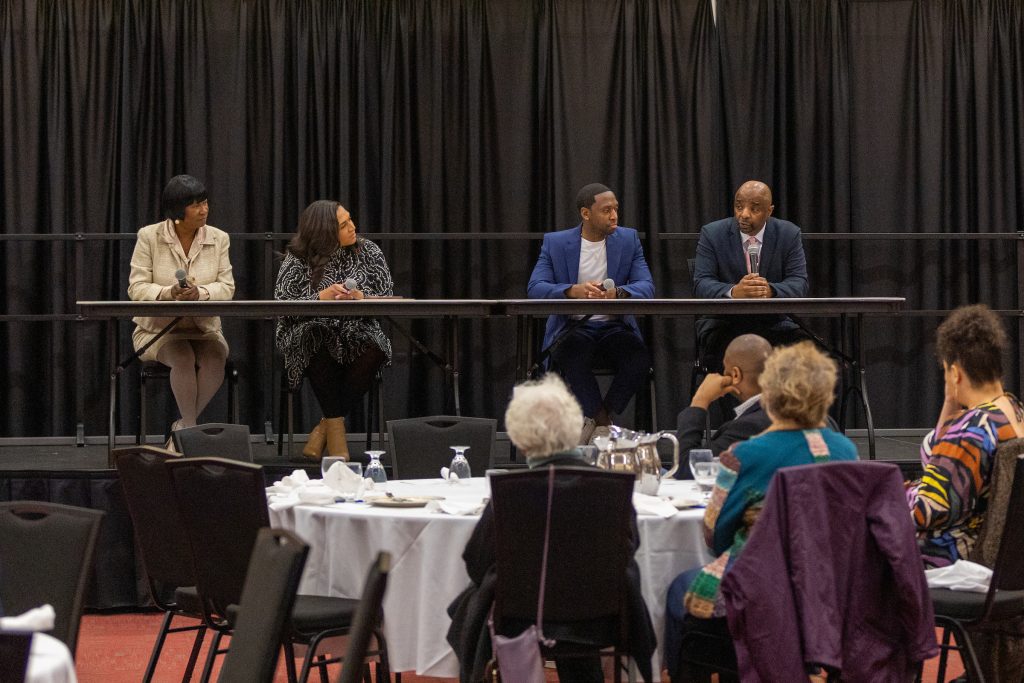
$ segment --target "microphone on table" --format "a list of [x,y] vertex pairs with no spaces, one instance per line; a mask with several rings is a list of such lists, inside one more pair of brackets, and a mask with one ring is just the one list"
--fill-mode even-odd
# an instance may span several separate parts
[[749,260],[750,272],[757,275],[759,268],[759,263],[761,247],[761,243],[755,242],[747,246],[747,255]]
[[602,283],[602,287],[605,291],[609,291],[615,288],[615,284],[614,280],[610,278],[605,278]]
[[187,275],[186,271],[183,269],[177,269],[174,275],[177,280],[178,284],[181,289],[185,289],[189,287],[189,285],[186,279]]
[[352,278],[348,278],[344,281],[343,285],[346,289],[351,291],[357,290],[358,286],[357,282]]

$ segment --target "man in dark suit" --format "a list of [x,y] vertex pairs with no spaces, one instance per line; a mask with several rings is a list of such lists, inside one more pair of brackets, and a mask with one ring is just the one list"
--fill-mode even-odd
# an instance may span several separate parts
[[[699,298],[749,298],[804,297],[808,292],[806,263],[801,241],[800,229],[792,223],[772,217],[773,205],[770,187],[759,181],[747,181],[737,190],[734,202],[734,217],[713,222],[703,226],[698,243],[694,271],[694,294]],[[745,333],[754,333],[764,337],[773,345],[788,344],[805,338],[797,325],[786,316],[708,316],[697,321],[698,342],[704,350],[705,367],[714,372],[721,370],[722,351],[732,338]],[[752,273],[749,255],[751,251],[757,252],[759,264]]]
[[[541,251],[528,285],[528,298],[562,299],[567,298],[591,299],[650,298],[654,296],[654,284],[635,229],[618,226],[618,203],[614,193],[603,184],[588,184],[579,191],[576,202],[581,222],[578,226],[545,235]],[[596,427],[610,425],[614,416],[622,412],[643,381],[650,366],[650,358],[634,316],[596,316],[571,328],[568,316],[549,316],[542,345],[549,350],[554,369],[562,375],[582,406],[585,420],[580,443],[589,443]],[[593,371],[594,366],[613,368],[615,377],[603,398]],[[615,283],[607,289],[603,283],[608,277]]]
[[[715,431],[707,445],[717,456],[734,442],[745,440],[765,430],[770,424],[770,419],[761,404],[759,378],[772,348],[766,339],[757,335],[747,334],[735,338],[725,350],[724,358],[725,374],[712,373],[707,376],[694,394],[691,404],[678,414],[677,430],[681,453],[702,447],[709,408],[713,402],[728,394],[734,394],[741,403],[735,410],[735,417],[724,423]],[[686,473],[680,468],[678,477]]]

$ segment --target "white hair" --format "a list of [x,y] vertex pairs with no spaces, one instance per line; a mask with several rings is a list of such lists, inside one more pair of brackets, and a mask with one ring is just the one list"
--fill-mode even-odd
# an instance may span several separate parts
[[528,459],[541,458],[576,447],[579,440],[583,425],[582,407],[558,375],[550,373],[537,381],[524,383],[516,386],[505,414],[505,424],[508,435],[513,444],[525,453]]

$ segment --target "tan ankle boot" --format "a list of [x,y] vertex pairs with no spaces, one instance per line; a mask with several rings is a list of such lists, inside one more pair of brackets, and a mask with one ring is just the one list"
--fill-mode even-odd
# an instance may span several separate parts
[[325,418],[323,422],[326,428],[326,433],[327,451],[330,456],[335,457],[342,457],[347,461],[349,458],[349,452],[347,444],[347,436],[345,426],[344,417],[339,417],[335,418]]
[[324,418],[310,432],[306,445],[302,451],[303,456],[316,460],[320,460],[326,442],[327,434]]

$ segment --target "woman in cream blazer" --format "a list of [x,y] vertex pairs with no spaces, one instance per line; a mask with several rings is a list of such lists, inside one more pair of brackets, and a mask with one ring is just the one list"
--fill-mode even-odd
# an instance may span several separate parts
[[[232,299],[235,288],[229,256],[229,235],[206,223],[209,211],[206,188],[196,179],[186,174],[171,178],[163,192],[162,204],[166,220],[141,228],[132,257],[128,293],[132,301],[172,300],[185,301]],[[154,342],[139,358],[143,361],[158,361],[170,367],[170,383],[181,417],[172,426],[172,430],[194,426],[199,415],[222,384],[228,349],[218,317],[184,318],[168,333]],[[139,350],[152,340],[173,318],[136,317],[133,338],[134,349]],[[181,287],[176,276],[178,270],[186,272],[186,287]]]

